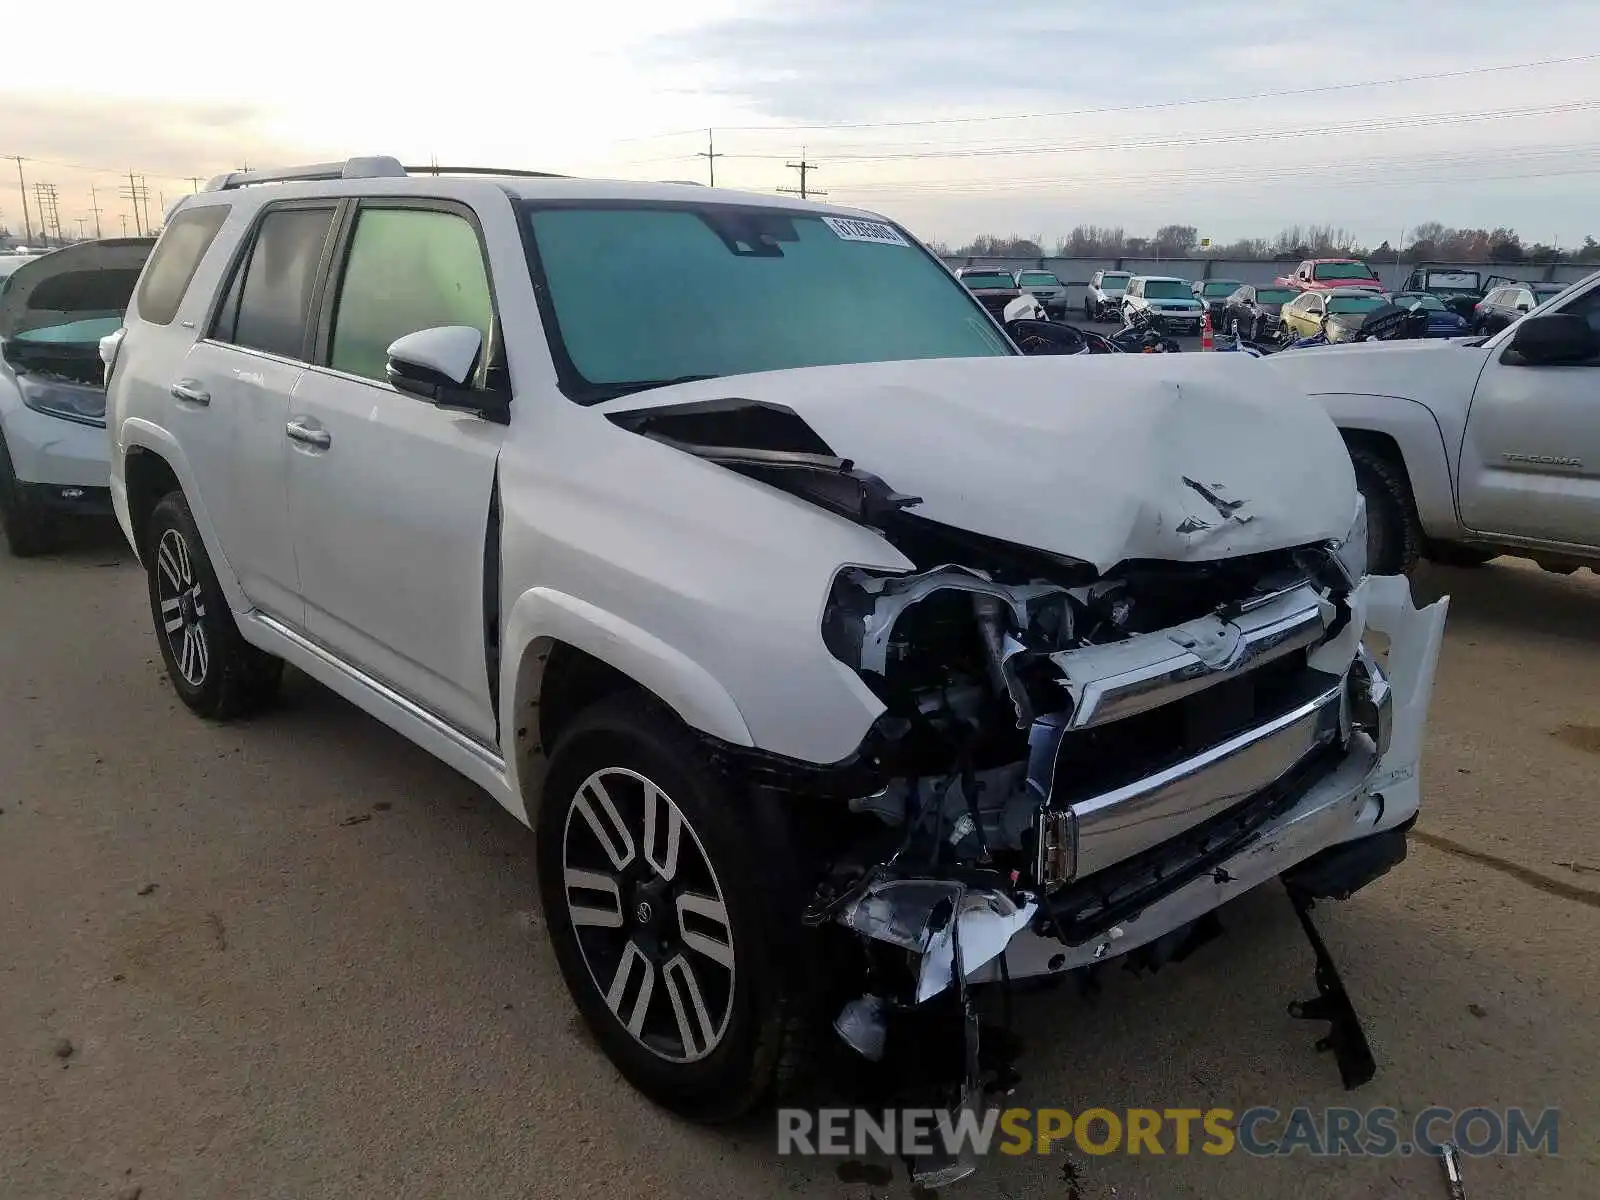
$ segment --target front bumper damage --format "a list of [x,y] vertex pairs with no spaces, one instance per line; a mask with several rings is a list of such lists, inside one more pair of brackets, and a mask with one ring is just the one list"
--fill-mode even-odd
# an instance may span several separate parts
[[[1226,618],[1211,616],[1154,633],[1052,655],[1073,705],[1062,713],[1032,718],[1026,786],[1034,799],[1032,876],[955,869],[925,877],[896,857],[882,862],[826,919],[907,960],[912,984],[891,1002],[871,995],[840,1014],[839,1033],[868,1058],[882,1054],[886,1010],[922,1006],[952,992],[969,1042],[978,1036],[968,986],[1061,975],[1131,954],[1158,966],[1229,901],[1276,878],[1284,881],[1317,952],[1319,998],[1294,1006],[1295,1015],[1326,1019],[1345,1082],[1352,1087],[1371,1075],[1371,1054],[1308,915],[1315,898],[1344,898],[1400,860],[1420,802],[1418,761],[1449,599],[1417,609],[1402,577],[1366,577],[1346,595],[1337,615],[1325,595],[1306,585],[1257,599]],[[1136,778],[1104,778],[1071,759],[1072,738],[1119,729],[1153,739],[1160,726],[1140,726],[1194,696],[1189,718],[1230,705],[1230,684],[1250,679],[1260,695],[1267,678],[1278,678],[1268,719]],[[961,1056],[970,1066],[953,1095],[958,1106],[980,1095],[975,1044]],[[920,1180],[949,1182],[967,1172],[961,1164],[941,1163],[912,1170]],[[1366,645],[1369,632],[1388,640],[1379,656]],[[1272,672],[1294,661],[1303,670]]]

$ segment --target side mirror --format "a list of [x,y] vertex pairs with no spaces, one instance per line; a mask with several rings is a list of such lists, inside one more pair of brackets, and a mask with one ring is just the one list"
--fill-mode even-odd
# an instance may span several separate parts
[[483,335],[478,329],[465,326],[446,326],[426,329],[402,336],[389,346],[386,376],[397,390],[428,401],[442,408],[467,412],[501,423],[509,421],[509,397],[502,393],[472,388],[470,383],[483,349]]
[[1532,365],[1568,365],[1584,363],[1600,354],[1600,338],[1585,317],[1571,313],[1560,312],[1526,317],[1519,322],[1507,350],[1517,356],[1521,362]]

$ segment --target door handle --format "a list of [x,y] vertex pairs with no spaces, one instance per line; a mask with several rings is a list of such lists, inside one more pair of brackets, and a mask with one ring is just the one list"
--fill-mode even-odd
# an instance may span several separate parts
[[197,381],[190,379],[183,379],[174,383],[170,389],[170,394],[179,401],[203,407],[210,406],[211,396]]
[[287,423],[286,428],[286,436],[290,439],[318,449],[328,449],[331,445],[331,434],[314,421],[307,418],[298,418]]

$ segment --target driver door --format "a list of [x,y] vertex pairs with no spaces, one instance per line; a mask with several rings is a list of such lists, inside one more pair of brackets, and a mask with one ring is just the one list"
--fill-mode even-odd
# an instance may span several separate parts
[[[1593,548],[1600,545],[1600,358],[1576,365],[1541,365],[1507,362],[1504,345],[1491,356],[1479,379],[1470,408],[1460,463],[1460,508],[1464,524],[1475,531]],[[1600,286],[1595,286],[1554,310],[1582,315],[1600,333]]]

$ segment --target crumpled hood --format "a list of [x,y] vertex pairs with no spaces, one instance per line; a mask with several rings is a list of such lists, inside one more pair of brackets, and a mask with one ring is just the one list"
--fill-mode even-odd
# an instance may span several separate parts
[[928,360],[807,368],[700,381],[632,395],[601,406],[610,414],[736,397],[792,409],[838,455],[883,478],[894,490],[923,499],[911,512],[929,520],[1093,563],[1101,572],[1126,559],[1212,560],[1344,537],[1357,504],[1353,471],[1340,435],[1322,410],[1248,356],[1191,354]]

